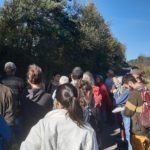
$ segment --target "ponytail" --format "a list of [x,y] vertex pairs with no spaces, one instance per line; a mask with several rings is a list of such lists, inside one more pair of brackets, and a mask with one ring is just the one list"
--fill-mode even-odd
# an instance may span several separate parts
[[78,95],[77,90],[73,85],[67,83],[67,84],[60,85],[57,90],[56,93],[56,98],[68,112],[69,117],[80,127],[83,127],[84,121],[83,116],[83,112],[81,107],[79,103],[79,100],[77,99]]
[[83,112],[81,106],[80,107],[79,101],[76,97],[72,97],[71,100],[72,98],[71,103],[68,108],[67,110],[68,110],[69,117],[75,122],[76,122],[79,127],[83,127],[83,119],[84,121],[83,116]]

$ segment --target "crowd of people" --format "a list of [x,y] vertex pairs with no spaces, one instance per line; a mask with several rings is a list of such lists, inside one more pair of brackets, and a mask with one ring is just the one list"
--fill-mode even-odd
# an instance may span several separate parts
[[[35,64],[29,65],[26,76],[26,81],[16,76],[17,66],[12,62],[7,62],[4,67],[5,74],[1,77],[0,84],[0,150],[10,150],[14,149],[27,150],[103,150],[102,133],[105,124],[113,125],[115,121],[120,130],[120,141],[126,145],[128,150],[150,150],[149,136],[149,128],[145,128],[140,122],[139,117],[142,111],[142,105],[143,103],[141,94],[141,90],[146,89],[146,86],[143,79],[141,70],[136,67],[132,68],[127,74],[120,76],[115,75],[113,70],[108,70],[105,81],[103,76],[99,74],[94,75],[89,71],[83,71],[81,67],[75,67],[69,75],[62,75],[59,73],[54,73],[52,79],[48,81],[43,79],[43,75],[42,68]],[[118,149],[121,150],[121,149],[118,145]]]

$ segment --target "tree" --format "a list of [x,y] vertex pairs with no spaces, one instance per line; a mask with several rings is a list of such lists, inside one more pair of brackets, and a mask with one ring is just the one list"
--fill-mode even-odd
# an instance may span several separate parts
[[125,59],[124,52],[125,54],[125,46],[119,42],[118,43],[117,39],[112,36],[109,25],[105,22],[104,18],[100,15],[95,6],[93,3],[88,3],[87,5],[78,7],[78,4],[76,10],[77,10],[78,18],[80,24],[79,29],[81,33],[80,44],[80,51],[82,51],[82,56],[86,56],[82,63],[83,64],[87,65],[92,70],[95,72],[101,71],[105,71],[109,68],[115,66],[117,70],[123,63]]
[[15,62],[19,68],[19,72],[24,75],[26,70],[25,69],[29,64],[34,63],[38,64],[45,70],[47,74],[57,71],[65,73],[69,73],[73,67],[78,65],[82,67],[86,70],[90,70],[94,72],[100,71],[104,71],[110,67],[115,66],[119,67],[118,62],[122,62],[124,58],[124,53],[125,47],[112,36],[109,25],[105,23],[104,19],[99,13],[96,8],[94,4],[90,3],[84,6],[78,4],[69,8],[68,1],[70,0],[7,0],[4,5],[0,10],[0,59],[2,60],[1,67],[5,62],[10,60]]
[[65,51],[68,51],[73,48],[71,47],[77,38],[78,32],[76,25],[73,21],[69,19],[68,14],[64,10],[67,1],[45,0],[15,0],[11,1],[7,1],[1,9],[0,14],[0,44],[1,54],[5,54],[6,58],[1,55],[0,56],[4,63],[8,58],[13,61],[14,61],[21,66],[26,66],[31,63],[37,63],[41,65],[45,70],[49,70],[54,71],[56,68],[61,70],[63,64],[66,64],[65,60],[63,57]]

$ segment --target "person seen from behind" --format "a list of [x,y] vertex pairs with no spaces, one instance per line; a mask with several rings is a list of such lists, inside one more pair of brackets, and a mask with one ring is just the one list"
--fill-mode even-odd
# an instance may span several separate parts
[[46,85],[46,92],[52,95],[59,85],[59,80],[61,76],[60,75],[58,72],[54,72],[52,78],[48,83],[48,85]]
[[11,88],[12,92],[13,100],[14,118],[15,117],[14,123],[14,127],[13,129],[15,134],[15,138],[18,140],[19,140],[20,132],[21,132],[20,125],[21,120],[20,119],[20,97],[25,85],[24,86],[24,82],[22,78],[16,76],[17,68],[14,62],[6,62],[4,66],[4,70],[5,74],[2,78],[1,81],[1,83],[10,88]]
[[78,88],[79,85],[80,87],[80,82],[81,82],[83,75],[83,71],[81,67],[74,67],[71,74],[71,81],[72,79],[71,83],[72,85]]
[[53,103],[51,97],[51,95],[47,93],[42,89],[43,81],[43,74],[42,70],[38,65],[32,64],[33,65],[29,65],[27,73],[27,81],[29,85],[27,89],[26,88],[22,94],[21,101],[21,107],[23,124],[23,128],[24,132],[23,133],[23,137],[25,138],[32,126],[36,124],[39,120],[40,119],[44,117],[46,113],[52,109]]
[[[69,83],[69,78],[66,76],[61,76],[59,80],[59,85],[60,85],[64,84]],[[58,86],[55,91],[54,91],[52,95],[53,103],[53,109],[55,109],[54,106],[55,106],[56,98],[56,93]]]
[[33,127],[30,132],[26,139],[21,145],[21,146],[20,150],[73,150],[98,150],[98,147],[96,138],[95,133],[91,126],[87,123],[84,123],[82,109],[77,98],[78,94],[76,89],[73,85],[69,84],[64,84],[59,86],[56,92],[56,100],[55,107],[56,109],[50,112]]
[[[128,143],[128,150],[132,150],[131,140],[130,129],[131,125],[131,121],[130,117],[125,116],[124,113],[125,105],[127,101],[128,97],[131,92],[129,88],[128,90],[128,86],[127,83],[126,83],[128,79],[125,79],[129,77],[125,75],[125,77],[124,75],[121,82],[121,76],[119,79],[117,78],[114,79],[114,81],[118,86],[115,87],[117,88],[112,89],[112,92],[114,96],[114,102],[116,107],[112,112],[119,115],[121,114],[122,119],[117,121],[120,127],[121,135],[123,140],[125,141],[125,137],[126,137],[126,139]],[[125,131],[125,135],[124,134],[124,129]],[[123,125],[122,123],[123,120]],[[120,82],[119,80],[120,78]]]
[[110,122],[111,120],[111,115],[110,113],[112,112],[110,112],[112,105],[112,101],[109,94],[108,90],[104,82],[103,81],[103,77],[100,75],[96,75],[95,81],[95,85],[99,87],[100,92],[102,96],[101,104],[101,108],[104,122]]
[[[93,115],[94,118],[89,120],[91,121],[90,122],[93,128],[95,129],[97,137],[98,144],[100,149],[102,149],[102,142],[101,137],[102,133],[102,129],[101,112],[101,104],[102,96],[100,92],[99,86],[96,85],[93,77],[92,73],[88,71],[87,71],[83,73],[83,78],[81,79],[85,82],[87,82],[87,85],[84,87],[88,86],[86,87],[90,86],[90,88],[85,88],[89,90],[85,91],[88,93],[91,93],[90,100],[90,104],[91,102],[90,106],[89,104],[87,105],[89,109],[90,108],[91,111],[90,111]],[[95,119],[95,123],[94,125],[94,121]],[[87,95],[86,93],[85,95]]]
[[83,73],[83,77],[82,80],[87,81],[92,87],[93,94],[95,103],[95,107],[100,108],[101,104],[102,96],[100,92],[99,86],[95,85],[95,83],[92,73],[88,71],[87,71]]
[[15,121],[14,119],[14,125],[13,129],[16,140],[20,141],[19,140],[19,138],[21,130],[20,124],[21,126],[20,113],[20,97],[22,92],[24,88],[24,82],[22,78],[16,76],[17,68],[14,62],[6,62],[4,66],[4,69],[5,75],[2,77],[1,82],[3,84],[10,88],[11,88],[13,97],[13,105]]
[[17,117],[19,112],[20,102],[20,97],[22,90],[23,92],[24,87],[24,83],[23,79],[20,79],[22,78],[16,76],[17,67],[16,66],[13,62],[7,62],[6,64],[5,62],[4,69],[5,75],[2,77],[1,82],[1,83],[10,88],[11,88],[11,89],[13,93],[13,99],[14,103],[15,115]]
[[105,81],[105,84],[107,88],[109,93],[112,93],[110,92],[112,88],[112,87],[114,84],[113,78],[114,76],[114,71],[110,69],[109,69],[107,73],[106,74],[107,77]]
[[[69,78],[66,76],[61,76],[59,80],[59,85],[66,84],[64,83],[69,83]],[[52,99],[55,100],[56,93],[57,87],[55,91],[54,91],[52,95]]]

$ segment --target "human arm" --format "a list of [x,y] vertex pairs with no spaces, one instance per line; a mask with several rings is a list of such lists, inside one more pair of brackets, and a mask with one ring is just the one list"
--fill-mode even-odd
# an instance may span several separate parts
[[124,115],[129,117],[133,116],[133,115],[135,112],[138,106],[138,98],[142,97],[141,96],[139,92],[140,91],[133,91],[131,94],[130,93],[126,103],[125,108]]
[[101,95],[99,87],[95,86],[93,86],[93,93],[95,102],[95,106],[100,105],[101,105],[102,95]]
[[5,108],[4,106],[5,111],[4,118],[8,125],[11,126],[14,124],[14,109],[13,98],[12,91],[9,89],[8,88],[4,94]]
[[88,138],[86,144],[85,148],[83,149],[86,150],[99,150],[98,146],[95,132],[93,130],[92,135],[90,135],[86,138]]
[[25,142],[24,140],[21,145],[20,150],[40,150],[41,148],[41,141],[42,143],[41,135],[41,131],[42,121],[39,121],[36,125],[32,127],[26,139],[25,138]]
[[125,104],[129,95],[130,91],[128,90],[123,90],[122,94],[119,94],[117,91],[115,92],[113,98],[114,96],[115,101],[115,105],[118,105]]

